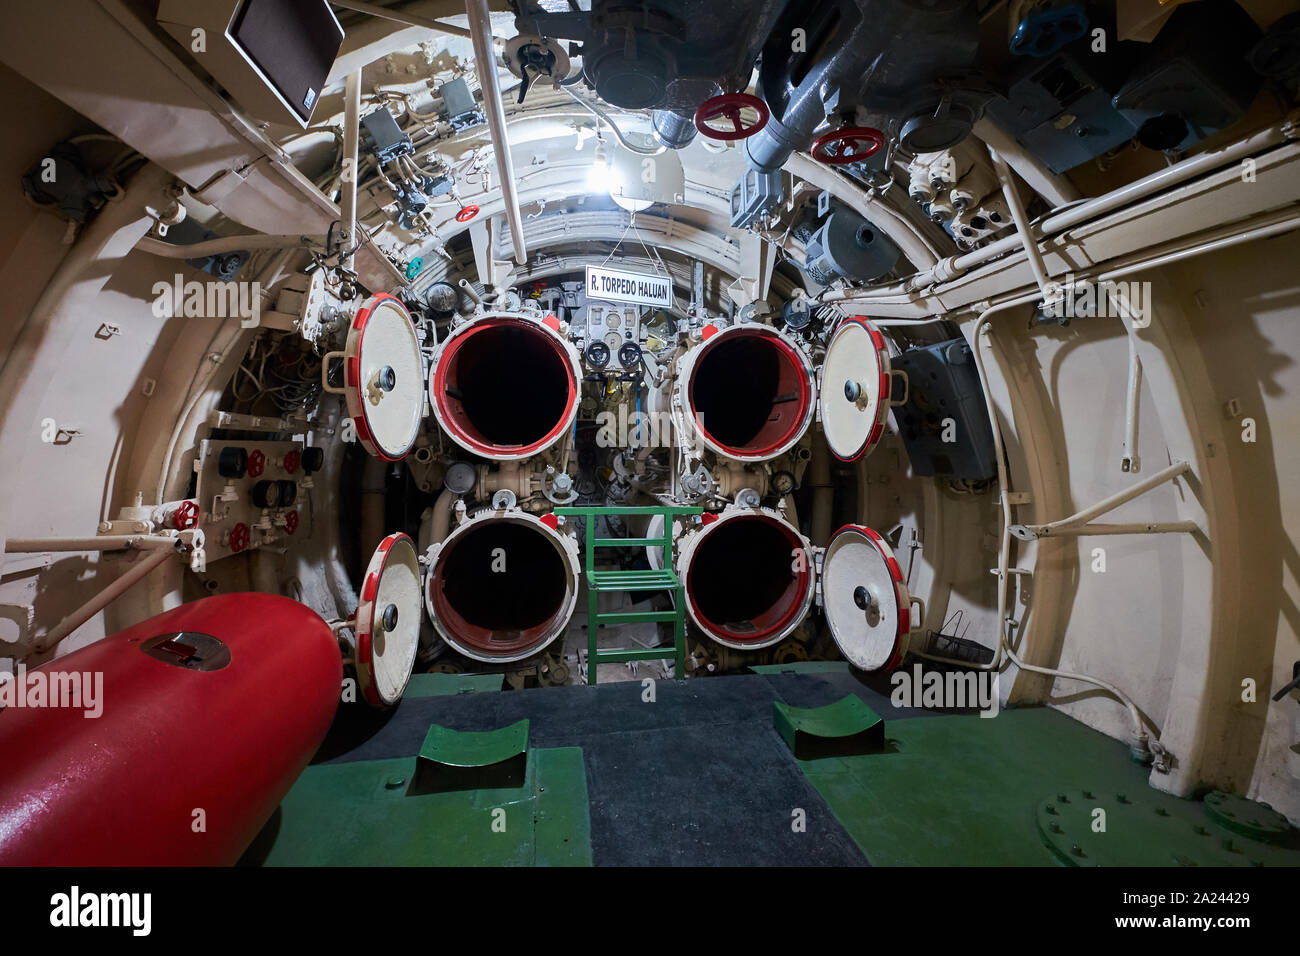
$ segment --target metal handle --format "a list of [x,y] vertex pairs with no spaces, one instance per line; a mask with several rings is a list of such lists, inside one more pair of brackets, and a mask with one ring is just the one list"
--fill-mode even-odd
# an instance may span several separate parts
[[[891,379],[891,384],[890,395],[887,402],[890,406],[899,406],[907,404],[910,396],[910,381],[905,371],[891,369],[890,373]],[[902,399],[897,401],[893,401],[893,390],[892,379],[895,377],[901,377],[904,384],[904,395]]]
[[336,394],[347,394],[347,387],[340,388],[332,386],[328,381],[330,365],[331,361],[337,358],[346,358],[346,351],[332,351],[327,353],[322,357],[321,374],[321,382],[323,390],[329,393]]

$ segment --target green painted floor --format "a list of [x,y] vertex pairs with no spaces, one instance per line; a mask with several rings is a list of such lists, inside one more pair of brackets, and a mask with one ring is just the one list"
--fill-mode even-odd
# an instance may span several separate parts
[[403,699],[414,699],[472,693],[502,691],[504,676],[500,674],[433,673],[413,674],[403,695]]
[[577,747],[530,750],[523,787],[408,796],[406,791],[415,768],[415,757],[309,766],[282,803],[278,821],[273,821],[258,842],[270,846],[257,861],[263,865],[344,866],[591,866],[592,858],[585,768],[581,751]]
[[[1006,710],[993,719],[969,715],[903,719],[886,722],[887,751],[879,754],[800,761],[801,768],[873,865],[968,866],[1052,865],[1061,861],[1085,865],[1298,865],[1300,852],[1235,837],[1211,824],[1200,801],[1178,799],[1150,788],[1147,769],[1131,761],[1125,746],[1049,708]],[[1039,828],[1041,818],[1045,827],[1059,820],[1063,828],[1056,841],[1065,843],[1064,861],[1048,849]],[[1097,806],[1107,809],[1104,833],[1093,830]]]
[[[1288,826],[1279,846],[1250,839],[1238,818],[1233,832],[1213,821],[1200,801],[1178,799],[1150,788],[1147,769],[1132,762],[1126,745],[1048,708],[1005,709],[996,717],[889,710],[888,698],[859,684],[839,666],[808,665],[662,686],[663,701],[646,711],[637,685],[502,692],[500,675],[422,674],[411,682],[406,704],[347,746],[347,757],[309,765],[243,861],[268,865],[365,865],[584,866],[653,860],[667,839],[673,865],[792,865],[1050,866],[1055,865],[1163,866],[1300,865],[1296,831]],[[525,718],[533,726],[522,786],[437,793],[411,793],[418,750],[432,724],[476,731],[497,730]],[[781,695],[828,714],[854,704],[852,731],[868,707],[885,710],[883,752],[796,761],[773,725],[773,712],[818,717],[818,711],[781,703]],[[809,785],[826,803],[789,803],[809,808],[810,842],[782,843],[775,832],[758,842],[764,812],[785,800],[817,801]],[[710,850],[687,823],[719,813],[735,820],[726,838],[747,851],[728,855],[732,842]],[[659,818],[658,839],[642,826],[647,814],[666,805],[684,808]],[[763,777],[736,791],[726,781],[762,767]],[[827,731],[843,736],[841,720]]]

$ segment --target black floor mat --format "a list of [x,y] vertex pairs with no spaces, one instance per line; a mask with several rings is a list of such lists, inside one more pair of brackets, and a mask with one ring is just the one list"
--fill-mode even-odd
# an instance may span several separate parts
[[783,674],[767,678],[755,675],[655,682],[655,702],[644,702],[642,684],[633,682],[431,697],[403,701],[384,721],[374,721],[369,736],[359,742],[355,718],[346,727],[350,749],[343,753],[328,741],[320,756],[331,762],[414,756],[432,722],[460,730],[488,730],[528,717],[531,747],[582,747],[587,768],[594,860],[597,865],[866,865],[864,856],[799,768],[772,725],[772,702],[779,697],[802,707],[809,694],[836,694],[834,682]]

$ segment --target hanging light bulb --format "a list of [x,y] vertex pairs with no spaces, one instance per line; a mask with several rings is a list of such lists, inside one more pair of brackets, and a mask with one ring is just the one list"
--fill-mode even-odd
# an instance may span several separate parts
[[588,190],[595,193],[607,192],[611,178],[608,155],[603,139],[598,136],[593,165],[588,177]]

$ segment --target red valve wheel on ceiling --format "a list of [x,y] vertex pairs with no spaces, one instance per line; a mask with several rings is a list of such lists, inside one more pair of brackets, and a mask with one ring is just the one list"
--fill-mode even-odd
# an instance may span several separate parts
[[255,449],[248,455],[247,462],[246,474],[251,477],[259,477],[263,472],[266,460],[264,453],[260,450]]
[[248,546],[250,541],[251,533],[249,526],[243,523],[237,523],[232,530],[230,534],[229,546],[232,553],[238,553],[244,551]]
[[285,517],[285,529],[288,535],[293,535],[297,529],[299,524],[299,513],[295,510],[289,512]]
[[845,165],[867,159],[875,154],[884,146],[885,136],[879,129],[868,127],[843,127],[820,136],[812,145],[811,154],[814,159],[829,165]]
[[[770,112],[763,99],[744,93],[729,93],[710,98],[698,107],[694,115],[694,124],[699,133],[708,138],[716,140],[731,141],[746,138],[760,131],[768,123]],[[753,108],[759,115],[754,125],[745,126],[741,113],[746,108]],[[718,129],[708,125],[708,120],[728,119],[734,127],[730,130]]]
[[300,452],[295,449],[286,453],[283,463],[283,466],[287,474],[295,474],[299,467],[301,459]]
[[197,527],[200,511],[197,501],[185,501],[173,511],[173,524],[176,529],[183,531]]
[[481,208],[477,205],[470,204],[464,207],[457,212],[455,216],[456,221],[462,223],[467,222],[474,218],[479,212]]

